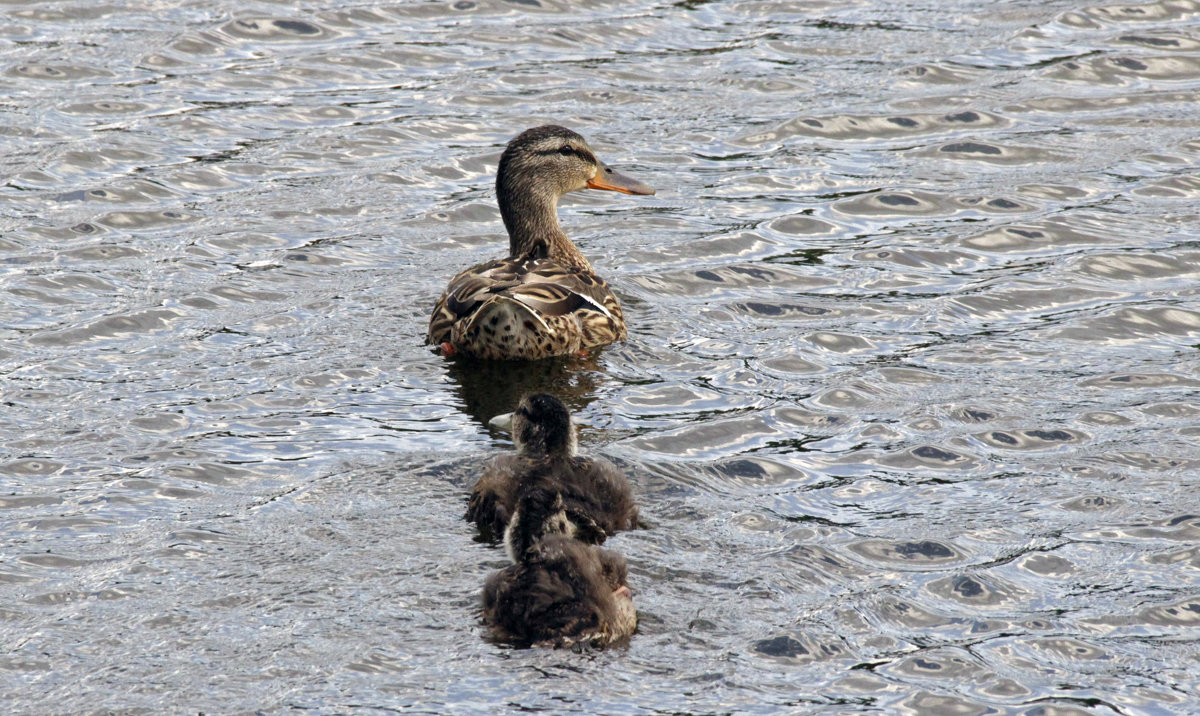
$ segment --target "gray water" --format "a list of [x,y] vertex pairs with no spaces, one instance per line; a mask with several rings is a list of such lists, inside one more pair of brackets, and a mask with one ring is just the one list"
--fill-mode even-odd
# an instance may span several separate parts
[[[6,2],[0,32],[0,682],[7,712],[768,713],[1151,714],[1200,712],[1200,2],[1183,0],[1112,6],[1070,2],[588,2],[467,0],[389,4],[229,2],[100,3]],[[597,651],[514,650],[488,641],[478,618],[477,590],[505,558],[461,521],[467,491],[487,458],[511,446],[487,421],[529,390],[553,390],[578,414],[583,447],[628,469],[647,524],[608,543],[628,558],[641,628],[628,647]],[[421,344],[430,307],[453,272],[505,252],[491,181],[502,144],[524,128],[548,121],[581,131],[609,164],[657,187],[654,198],[583,192],[564,199],[560,221],[624,302],[631,337],[591,358],[489,367],[444,359]]]

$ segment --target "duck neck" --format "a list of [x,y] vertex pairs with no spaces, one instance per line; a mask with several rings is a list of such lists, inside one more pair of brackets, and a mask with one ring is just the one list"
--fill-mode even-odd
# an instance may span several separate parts
[[497,182],[497,197],[503,220],[510,238],[510,257],[550,258],[588,272],[593,271],[588,261],[560,228],[557,217],[558,195],[550,192],[531,190],[517,191],[500,177]]

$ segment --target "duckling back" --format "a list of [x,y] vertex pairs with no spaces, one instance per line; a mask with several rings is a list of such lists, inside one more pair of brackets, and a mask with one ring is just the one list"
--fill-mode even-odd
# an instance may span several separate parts
[[573,457],[532,458],[507,455],[495,459],[474,487],[468,504],[467,519],[477,523],[486,536],[503,538],[511,559],[518,562],[521,554],[546,535],[564,534],[589,543],[602,544],[609,535],[636,527],[638,512],[628,478],[608,461],[579,456]]
[[524,555],[521,562],[494,573],[486,580],[482,595],[484,618],[496,638],[523,645],[546,646],[563,646],[584,642],[607,644],[630,636],[636,628],[637,617],[626,582],[626,563],[620,555],[561,536],[553,536],[542,541]]

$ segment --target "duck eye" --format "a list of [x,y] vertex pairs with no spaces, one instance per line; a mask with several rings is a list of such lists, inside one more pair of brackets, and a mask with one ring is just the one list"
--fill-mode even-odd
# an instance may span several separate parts
[[575,150],[570,146],[564,146],[559,149],[559,153],[564,156],[571,156],[576,154]]

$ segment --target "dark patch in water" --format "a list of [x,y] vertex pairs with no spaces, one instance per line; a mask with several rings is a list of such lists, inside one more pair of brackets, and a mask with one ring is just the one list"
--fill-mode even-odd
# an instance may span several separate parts
[[750,266],[735,266],[728,269],[732,272],[753,277],[760,280],[769,280],[775,277],[775,273],[771,271]]
[[742,304],[752,312],[762,315],[774,316],[778,316],[782,315],[784,311],[782,307],[778,305],[753,302]]
[[1135,71],[1144,71],[1149,68],[1145,63],[1131,58],[1116,58],[1112,60],[1114,64],[1123,68]]
[[1070,442],[1073,438],[1070,433],[1060,430],[1044,431],[1046,430],[1028,430],[1025,434],[1040,440],[1055,442]]
[[985,591],[981,584],[975,580],[969,577],[959,577],[954,580],[953,588],[955,592],[966,598],[973,598],[982,595]]
[[1002,154],[1002,150],[994,146],[975,142],[959,142],[943,146],[939,151],[947,153],[964,153],[977,154],[998,155]]
[[1119,38],[1120,41],[1129,42],[1160,47],[1178,47],[1180,43],[1176,39],[1131,35],[1124,35]]
[[757,302],[746,302],[736,305],[755,314],[767,316],[781,316],[787,313],[797,313],[812,316],[819,316],[828,314],[829,310],[817,307],[788,304],[772,304]]
[[992,419],[996,416],[992,413],[980,410],[972,409],[965,409],[962,414],[969,419],[979,422],[987,421]]
[[762,466],[750,460],[735,460],[724,464],[721,470],[724,474],[734,477],[745,477],[760,478],[767,474]]
[[945,115],[945,120],[951,122],[956,122],[971,123],[980,121],[981,117],[979,114],[973,111],[966,111],[958,113]]
[[314,25],[303,21],[293,20],[275,20],[274,25],[280,29],[298,35],[315,35],[320,34],[320,29]]
[[921,556],[932,559],[946,559],[954,557],[954,552],[945,546],[937,542],[927,540],[918,542],[907,542],[896,544],[893,549],[896,554],[906,558]]
[[791,658],[810,654],[809,650],[800,642],[787,635],[783,635],[769,639],[761,640],[755,643],[754,649],[759,653],[769,656]]
[[931,446],[920,446],[913,451],[913,454],[924,459],[935,460],[940,462],[949,463],[955,462],[963,456],[952,452]]
[[882,194],[877,197],[879,203],[891,206],[918,206],[921,202],[911,197],[894,194]]

